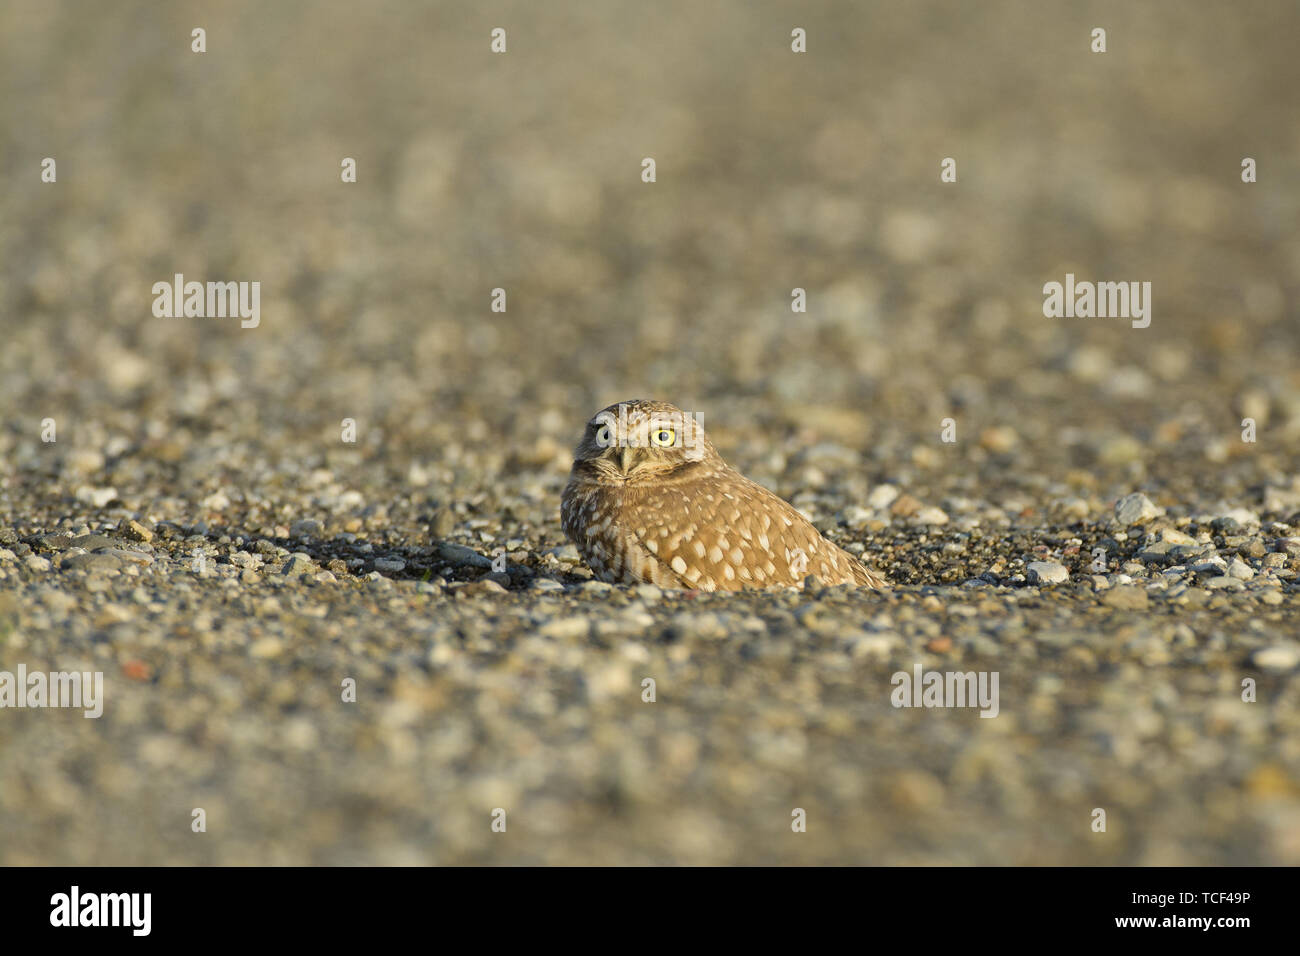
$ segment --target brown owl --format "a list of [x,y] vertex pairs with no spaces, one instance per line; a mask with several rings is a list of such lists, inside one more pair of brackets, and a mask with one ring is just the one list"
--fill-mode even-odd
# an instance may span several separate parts
[[610,583],[633,584],[648,582],[663,587],[711,591],[777,587],[801,588],[810,573],[830,585],[847,584],[877,588],[889,583],[825,537],[787,502],[734,470],[717,454],[696,417],[662,401],[635,400],[608,406],[587,423],[562,500],[562,527],[598,578]]

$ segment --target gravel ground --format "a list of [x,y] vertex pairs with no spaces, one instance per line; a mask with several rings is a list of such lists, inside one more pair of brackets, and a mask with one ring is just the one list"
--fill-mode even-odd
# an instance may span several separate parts
[[[1249,19],[1217,4],[807,4],[506,4],[225,4],[222,11],[16,0],[0,9],[0,500],[0,671],[103,671],[104,716],[54,709],[0,709],[0,864],[846,863],[1300,864],[1300,236],[1295,5],[1259,3]],[[894,581],[896,588],[712,595],[595,583],[559,530],[558,500],[584,420],[611,401],[654,396],[699,414],[721,453]],[[1151,281],[1153,323],[1043,317],[1043,284],[1065,278]],[[153,283],[186,279],[261,282],[261,320],[153,317]],[[924,670],[998,672],[999,711],[893,707],[893,674]],[[1096,25],[1108,28],[1109,53],[1087,51]],[[789,52],[792,27],[808,29],[809,53]],[[956,157],[958,182],[939,182],[939,160]],[[1258,160],[1259,182],[1241,183],[1241,157]],[[339,182],[341,158],[357,158],[357,183]],[[207,28],[207,53],[189,51],[192,27]],[[508,29],[507,54],[487,49],[496,26]],[[792,288],[807,289],[808,312],[791,313]],[[39,181],[45,156],[57,159],[57,183]],[[640,181],[645,156],[657,158],[657,182]]]

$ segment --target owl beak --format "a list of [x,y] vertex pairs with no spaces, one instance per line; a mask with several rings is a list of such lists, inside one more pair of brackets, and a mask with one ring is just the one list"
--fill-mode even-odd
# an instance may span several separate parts
[[625,475],[630,472],[636,456],[636,449],[628,445],[624,445],[620,450],[620,457],[619,461],[621,470]]

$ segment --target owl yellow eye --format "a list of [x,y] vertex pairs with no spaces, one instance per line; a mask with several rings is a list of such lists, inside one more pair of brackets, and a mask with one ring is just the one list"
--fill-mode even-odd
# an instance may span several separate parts
[[651,436],[651,440],[654,445],[661,447],[671,447],[675,442],[676,435],[674,429],[663,428],[652,431]]

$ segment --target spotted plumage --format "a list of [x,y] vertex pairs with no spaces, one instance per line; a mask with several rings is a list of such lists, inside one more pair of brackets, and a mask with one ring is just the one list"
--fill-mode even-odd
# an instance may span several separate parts
[[596,576],[607,582],[629,584],[648,582],[663,587],[712,591],[778,587],[801,587],[809,574],[830,585],[847,584],[876,588],[889,586],[884,579],[827,539],[788,503],[730,467],[715,451],[698,419],[664,402],[636,400],[609,406],[587,423],[562,500],[562,526]]

